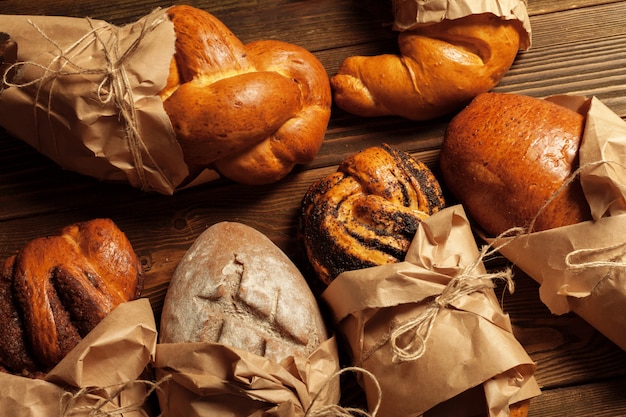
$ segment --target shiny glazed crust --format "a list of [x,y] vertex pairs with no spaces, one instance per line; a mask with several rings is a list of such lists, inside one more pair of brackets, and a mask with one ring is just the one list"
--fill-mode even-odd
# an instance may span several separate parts
[[[527,227],[538,214],[532,230],[537,231],[577,223],[592,218],[579,181],[575,180],[565,189],[559,190],[578,167],[578,149],[584,125],[584,118],[581,114],[545,100],[514,94],[486,93],[479,96],[452,120],[446,131],[440,155],[440,166],[445,184],[456,198],[464,205],[468,213],[484,231],[493,236],[515,227]],[[550,204],[543,207],[552,198]]]
[[524,400],[510,405],[510,410],[509,417],[527,417],[529,410],[530,402],[529,398],[528,400]]
[[0,326],[8,337],[0,338],[0,366],[13,373],[34,377],[42,376],[58,363],[70,350],[118,304],[137,298],[143,289],[143,273],[141,265],[128,240],[112,221],[107,219],[97,219],[64,227],[58,235],[38,238],[30,242],[15,255],[5,260],[0,271]]
[[313,183],[303,198],[300,217],[300,238],[304,244],[308,258],[320,281],[326,286],[343,271],[402,261],[421,220],[444,207],[444,200],[439,183],[426,165],[403,152],[386,145],[366,149],[344,160],[336,172]]
[[399,55],[387,54],[367,57],[355,56],[345,59],[335,76],[331,78],[335,104],[353,114],[366,117],[392,115],[400,116],[412,120],[427,120],[447,114],[460,108],[480,93],[491,90],[501,79],[511,66],[520,47],[521,23],[514,20],[502,20],[494,15],[487,13],[454,20],[445,20],[438,24],[400,33],[398,40]]
[[323,140],[330,116],[331,94],[328,76],[324,68],[314,55],[299,46],[275,40],[259,40],[245,45],[219,20],[205,11],[188,6],[175,6],[168,9],[168,16],[173,23],[176,36],[176,52],[171,67],[167,86],[161,91],[165,110],[170,118],[187,163],[193,172],[209,167],[216,169],[224,176],[240,183],[259,184],[275,182],[291,171],[296,164],[308,163],[315,157]]

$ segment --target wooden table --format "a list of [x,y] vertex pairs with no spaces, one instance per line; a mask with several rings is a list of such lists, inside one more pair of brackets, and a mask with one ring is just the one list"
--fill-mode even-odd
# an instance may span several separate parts
[[[282,181],[268,186],[245,186],[220,181],[167,196],[143,193],[126,185],[103,183],[62,169],[17,139],[0,129],[0,259],[10,256],[31,239],[50,233],[67,224],[97,217],[110,217],[125,231],[142,260],[147,276],[145,296],[149,297],[158,316],[172,271],[196,237],[210,225],[225,219],[251,225],[267,235],[301,266],[302,254],[294,243],[298,210],[302,196],[313,181],[335,170],[342,158],[368,146],[385,142],[416,155],[437,172],[438,153],[447,119],[430,122],[411,122],[390,117],[361,120],[334,107],[326,138],[317,158],[310,165],[300,167]],[[595,95],[621,117],[626,116],[626,1],[594,0],[530,0],[529,9],[533,31],[533,46],[521,54],[496,90],[542,97],[557,94]],[[538,299],[538,285],[530,279],[518,273],[515,294],[504,297],[504,308],[511,315],[515,333],[537,365],[536,378],[544,393],[532,401],[530,416],[626,416],[626,354],[575,315],[553,316]],[[260,39],[277,39],[295,43],[310,49],[333,75],[343,59],[350,55],[396,51],[395,36],[389,28],[391,14],[389,2],[369,0],[274,0],[208,1],[187,2],[215,14],[244,42]],[[157,6],[166,7],[172,4],[164,1],[97,0],[0,0],[0,14],[41,14],[99,18],[118,24],[132,22]]]

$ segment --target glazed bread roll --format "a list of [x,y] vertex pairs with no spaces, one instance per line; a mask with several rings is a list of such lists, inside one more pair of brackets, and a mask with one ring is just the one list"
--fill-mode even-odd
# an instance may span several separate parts
[[138,298],[143,288],[144,275],[141,264],[124,233],[110,219],[96,219],[87,222],[77,223],[63,228],[58,235],[34,239],[22,248],[17,254],[6,259],[0,271],[0,326],[3,330],[3,335],[0,339],[0,367],[8,372],[31,377],[42,377],[58,363],[88,333],[111,311],[119,304]]
[[408,154],[384,144],[382,146],[368,148],[344,160],[336,172],[313,183],[303,198],[300,216],[299,234],[309,260],[319,280],[327,286],[340,272],[402,261],[421,220],[443,208],[445,203],[440,185],[428,167]]
[[530,401],[531,400],[524,400],[510,405],[509,408],[510,410],[509,417],[527,417],[529,411]]
[[235,222],[221,222],[210,227],[199,236],[178,265],[172,278],[165,299],[161,318],[160,343],[213,342],[244,350],[270,359],[278,363],[291,356],[307,357],[328,337],[323,319],[317,303],[302,274],[284,253],[268,238],[254,228]]
[[520,37],[523,30],[521,23],[516,20],[503,20],[493,14],[485,13],[452,20],[444,20],[440,23],[400,33],[398,38],[399,54],[387,54],[375,56],[355,56],[346,58],[331,80],[334,101],[337,106],[353,114],[365,117],[394,115],[413,120],[428,120],[447,114],[460,108],[480,93],[488,91],[497,85],[512,64],[520,47]]
[[445,184],[479,226],[492,237],[515,227],[528,227],[534,219],[533,232],[572,224],[591,219],[590,211],[577,178],[565,188],[561,188],[578,167],[578,150],[584,126],[584,118],[581,114],[546,100],[516,94],[486,93],[477,97],[451,121],[445,134],[440,156],[440,166]]
[[167,13],[174,26],[176,37],[176,52],[171,65],[167,86],[162,91],[165,111],[169,116],[186,161],[192,172],[208,167],[215,169],[224,176],[240,183],[259,184],[275,182],[291,171],[296,164],[308,163],[315,157],[323,140],[330,116],[331,94],[328,76],[324,68],[314,55],[299,46],[274,40],[260,40],[245,45],[219,20],[205,11],[188,6],[175,6],[168,9]]

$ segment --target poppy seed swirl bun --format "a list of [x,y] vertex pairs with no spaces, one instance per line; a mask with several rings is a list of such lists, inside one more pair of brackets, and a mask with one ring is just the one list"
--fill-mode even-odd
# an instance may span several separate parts
[[445,204],[441,188],[433,174],[425,164],[413,158],[408,154],[384,144],[378,147],[371,147],[347,158],[340,165],[337,171],[313,183],[303,198],[300,216],[300,238],[304,245],[309,260],[319,280],[327,285],[342,272],[384,264],[402,261],[421,220],[442,209]]

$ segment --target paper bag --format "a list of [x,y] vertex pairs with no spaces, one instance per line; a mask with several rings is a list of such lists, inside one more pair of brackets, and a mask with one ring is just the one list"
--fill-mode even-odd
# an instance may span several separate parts
[[[586,115],[584,132],[579,152],[580,180],[594,220],[539,232],[533,232],[498,240],[497,245],[502,245],[500,252],[528,275],[541,284],[539,291],[541,300],[555,314],[563,314],[573,311],[626,351],[626,133],[626,123],[596,98],[587,99],[573,96],[558,96],[549,99]],[[488,240],[493,242],[494,238],[489,236]]]
[[[156,10],[134,23],[120,27],[98,20],[67,17],[0,15],[0,31],[8,33],[17,44],[19,62],[12,67],[15,74],[3,90],[0,78],[0,125],[64,168],[102,180],[128,183],[143,190],[171,194],[188,179],[189,171],[158,92],[166,85],[170,63],[175,51],[175,35],[173,25],[163,10]],[[212,171],[203,173],[208,181],[217,178],[217,174]]]
[[354,365],[366,369],[375,376],[380,386],[380,393],[370,379],[360,378],[368,403],[371,410],[380,397],[380,416],[419,416],[437,406],[443,411],[445,402],[464,394],[463,407],[452,408],[449,415],[459,417],[489,410],[489,416],[507,417],[509,404],[538,395],[539,391],[533,376],[536,366],[513,335],[509,317],[503,313],[493,290],[492,276],[486,273],[467,218],[462,206],[453,206],[433,215],[421,224],[409,249],[404,262],[345,272],[338,276],[321,295],[332,310],[339,333],[348,345]]
[[217,343],[177,343],[157,345],[155,368],[157,380],[163,381],[158,391],[159,402],[161,406],[162,417],[184,416],[189,417],[302,417],[306,413],[337,404],[340,396],[339,379],[335,377],[339,369],[339,363],[335,337],[323,342],[308,358],[292,357],[280,364],[261,356]]
[[421,26],[440,22],[445,19],[451,20],[465,17],[474,14],[490,13],[507,20],[514,19],[520,21],[524,29],[524,35],[521,40],[521,49],[529,49],[531,42],[531,27],[526,5],[526,0],[486,0],[480,1],[462,0],[458,1],[442,0],[393,0],[394,29],[398,31],[405,31],[415,29]]
[[151,390],[157,388],[151,379],[142,381],[142,376],[153,359],[157,335],[156,326],[151,306],[146,298],[119,305],[106,317],[42,380],[0,373],[0,415],[15,417],[53,417],[101,415],[117,415],[125,417],[145,417],[149,415],[146,410],[145,402]]

